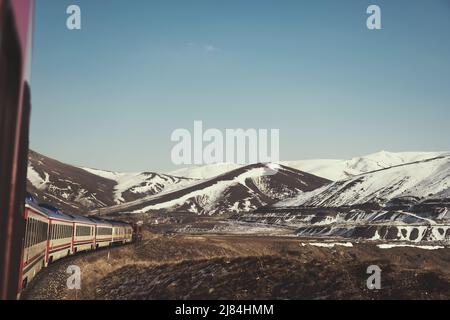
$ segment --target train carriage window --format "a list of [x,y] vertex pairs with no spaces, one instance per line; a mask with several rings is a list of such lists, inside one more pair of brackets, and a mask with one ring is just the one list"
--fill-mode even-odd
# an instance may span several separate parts
[[35,230],[35,222],[33,218],[32,220],[32,230],[31,237],[32,235],[31,242],[31,246],[35,245],[34,244],[36,231]]
[[33,236],[33,219],[30,219],[29,224],[29,244],[30,248],[32,246]]
[[38,220],[36,220],[36,241],[35,245],[36,244],[40,243],[41,229],[40,221]]
[[34,229],[32,228],[34,228],[33,219],[30,219],[30,248],[33,244]]
[[37,244],[41,242],[42,230],[42,222],[40,220],[36,220],[37,227],[36,225],[37,230],[36,243]]
[[37,243],[41,243],[42,242],[41,238],[42,239],[43,228],[42,227],[42,221],[38,220],[37,222],[38,228],[37,227],[38,231]]
[[36,242],[39,243],[41,242],[42,232],[42,222],[39,220],[37,220],[37,238]]
[[76,235],[79,236],[90,236],[92,232],[92,228],[88,226],[77,226],[76,231]]
[[30,220],[27,220],[27,222],[25,232],[25,248],[29,247],[28,246],[28,221]]
[[29,248],[29,243],[30,227],[30,220],[28,217],[26,228],[25,243],[25,247]]
[[38,230],[37,226],[37,222],[34,218],[33,220],[33,231],[34,229],[33,236],[33,241],[32,245],[34,246],[37,242]]
[[29,247],[30,243],[29,239],[30,237],[30,225],[31,221],[32,220],[28,219],[26,229],[26,247]]
[[98,235],[103,236],[108,235],[112,235],[113,233],[113,228],[103,227],[98,227],[97,232]]

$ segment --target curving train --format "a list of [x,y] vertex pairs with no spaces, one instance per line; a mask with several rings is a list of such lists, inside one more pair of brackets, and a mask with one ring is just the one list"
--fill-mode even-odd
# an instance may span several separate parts
[[40,270],[58,259],[84,251],[93,250],[103,247],[131,243],[133,240],[134,231],[132,225],[122,222],[110,221],[78,215],[64,213],[48,204],[40,204],[34,199],[32,195],[27,194],[25,204],[25,209],[26,231],[24,241],[23,255],[21,262],[21,272],[19,282],[20,288],[19,293],[31,281]]

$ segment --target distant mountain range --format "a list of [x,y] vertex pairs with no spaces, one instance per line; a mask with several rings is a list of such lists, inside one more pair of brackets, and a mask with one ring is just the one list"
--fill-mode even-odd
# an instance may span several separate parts
[[332,181],[291,168],[276,164],[255,164],[238,168],[208,179],[201,180],[178,189],[160,193],[153,196],[145,197],[138,200],[99,210],[98,213],[105,214],[124,212],[144,213],[149,212],[188,212],[211,215],[225,213],[248,212],[293,196],[314,190],[330,183]]
[[381,152],[348,160],[307,160],[282,162],[275,164],[259,164],[244,166],[226,163],[181,169],[167,174],[149,172],[123,173],[71,166],[31,151],[30,150],[28,174],[28,189],[42,201],[51,203],[65,210],[78,213],[155,212],[183,211],[199,214],[213,214],[250,212],[260,208],[270,206],[274,208],[291,207],[333,207],[372,204],[385,206],[407,198],[411,201],[419,202],[428,199],[445,198],[449,196],[450,177],[449,152],[417,152],[397,153]]
[[[360,157],[356,157],[348,160],[344,159],[320,159],[289,161],[283,161],[278,163],[285,166],[290,167],[334,181],[345,179],[364,173],[394,166],[413,162],[450,154],[449,152],[407,152],[395,153],[384,151]],[[205,179],[213,177],[243,166],[232,163],[219,163],[216,164],[184,168],[173,171],[168,174],[172,175],[198,179]]]

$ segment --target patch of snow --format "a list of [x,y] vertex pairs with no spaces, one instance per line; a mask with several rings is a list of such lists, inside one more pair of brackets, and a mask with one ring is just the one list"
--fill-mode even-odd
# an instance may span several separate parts
[[342,242],[311,242],[307,243],[302,243],[302,246],[310,245],[313,246],[325,248],[334,248],[335,246],[352,247],[353,247],[353,244],[350,242],[340,243]]
[[173,176],[189,178],[196,179],[209,179],[220,175],[239,168],[243,167],[243,165],[232,163],[218,163],[214,164],[200,166],[187,168],[183,168],[167,173]]
[[49,182],[49,175],[46,173],[44,173],[44,178],[41,177],[38,172],[34,170],[34,169],[30,164],[28,167],[27,173],[27,177],[33,186],[39,190],[44,190]]
[[417,248],[425,250],[433,250],[442,249],[446,248],[443,246],[439,246],[423,245],[418,245],[400,244],[380,244],[376,246],[380,248],[381,249],[388,249],[400,247],[408,247]]

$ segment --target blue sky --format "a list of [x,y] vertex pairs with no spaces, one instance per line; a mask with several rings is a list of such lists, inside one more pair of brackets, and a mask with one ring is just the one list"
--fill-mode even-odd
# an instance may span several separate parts
[[[348,158],[381,150],[398,151],[433,151],[450,150],[450,41],[450,3],[444,0],[422,1],[355,1],[181,0],[82,0],[37,0],[32,74],[33,106],[31,130],[31,148],[68,163],[112,170],[148,170],[161,171],[173,169],[169,153],[174,145],[170,140],[171,132],[178,128],[193,129],[193,120],[202,120],[206,128],[280,128],[280,157],[284,160],[315,158]],[[66,27],[66,8],[72,4],[80,5],[82,12],[82,31],[69,31]],[[371,4],[380,5],[382,14],[382,30],[371,31],[366,28],[366,8]]]

